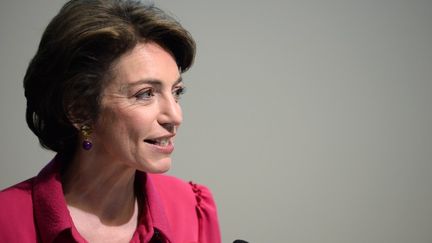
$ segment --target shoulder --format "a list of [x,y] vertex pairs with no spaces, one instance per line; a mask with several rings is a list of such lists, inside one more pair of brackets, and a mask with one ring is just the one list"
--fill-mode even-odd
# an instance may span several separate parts
[[148,174],[148,175],[152,181],[152,183],[156,186],[158,191],[168,191],[173,192],[184,193],[188,194],[191,193],[191,187],[189,183],[179,178],[173,176],[162,174]]
[[193,192],[189,183],[181,179],[172,176],[160,174],[149,174],[148,176],[162,200],[165,204],[166,207],[194,207],[195,203],[195,197]]
[[148,174],[160,195],[164,197],[169,197],[176,198],[176,204],[180,201],[187,202],[191,203],[195,205],[199,205],[203,199],[214,203],[212,194],[210,190],[206,186],[189,181],[189,182],[186,181],[173,176],[160,174]]
[[4,242],[8,242],[9,238],[7,237],[13,237],[9,239],[17,239],[17,233],[21,232],[19,237],[26,237],[21,233],[25,232],[29,233],[34,231],[33,208],[32,196],[33,178],[32,178],[0,191],[0,241]]
[[182,231],[188,231],[189,228],[196,229],[192,232],[197,238],[196,242],[220,243],[221,241],[217,212],[217,208],[211,192],[206,186],[192,182],[187,182],[172,176],[162,175],[150,175],[151,180],[162,198],[168,217],[172,223],[176,226],[174,230],[176,234],[180,235]]
[[31,207],[32,196],[33,178],[32,178],[0,191],[0,212],[2,212],[0,215],[4,216],[6,214],[12,214],[16,210],[20,211],[24,208]]

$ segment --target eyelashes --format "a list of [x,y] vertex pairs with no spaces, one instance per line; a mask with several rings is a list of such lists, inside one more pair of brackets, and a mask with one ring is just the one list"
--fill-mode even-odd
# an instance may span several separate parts
[[152,88],[146,88],[141,90],[133,96],[138,100],[150,100],[153,96],[154,98],[154,92]]
[[[144,101],[151,101],[154,97],[156,94],[156,92],[154,88],[144,88],[136,93],[134,96],[137,99],[135,100]],[[172,94],[176,102],[178,102],[185,93],[186,91],[186,87],[182,86],[178,86],[173,89]]]
[[179,87],[173,90],[173,95],[177,102],[178,101],[179,101],[183,95],[184,95],[186,91],[186,87],[182,86]]

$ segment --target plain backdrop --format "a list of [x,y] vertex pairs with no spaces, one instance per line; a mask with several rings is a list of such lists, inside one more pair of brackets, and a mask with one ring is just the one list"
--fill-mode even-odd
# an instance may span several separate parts
[[[432,242],[432,1],[428,0],[268,0],[229,1],[190,0],[174,1],[154,1],[177,19],[192,33],[197,42],[198,50],[195,65],[184,78],[189,90],[183,99],[184,122],[178,137],[171,174],[207,185],[213,191],[218,207],[224,243],[239,238],[254,242],[290,242],[421,243]],[[44,28],[65,1],[58,0],[0,1],[0,154],[0,189],[35,175],[53,157],[53,153],[41,149],[36,138],[26,126],[24,117],[25,107],[22,80],[29,61],[35,52]]]

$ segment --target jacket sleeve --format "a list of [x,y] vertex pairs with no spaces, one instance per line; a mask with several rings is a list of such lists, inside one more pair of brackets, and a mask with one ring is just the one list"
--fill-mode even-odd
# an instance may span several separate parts
[[216,204],[210,191],[207,187],[191,182],[189,182],[195,195],[196,203],[195,209],[197,214],[198,221],[199,243],[221,243],[221,238],[218,220]]

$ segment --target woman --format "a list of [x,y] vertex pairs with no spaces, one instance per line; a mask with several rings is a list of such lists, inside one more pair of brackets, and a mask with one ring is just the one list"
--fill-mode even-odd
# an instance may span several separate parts
[[0,192],[0,242],[220,242],[220,237],[215,204],[210,193],[206,187],[160,174],[167,171],[170,167],[176,132],[182,121],[182,115],[179,100],[184,91],[181,74],[191,67],[195,52],[195,44],[189,33],[178,23],[153,6],[146,6],[138,1],[118,0],[72,0],[63,7],[44,32],[38,51],[29,66],[24,81],[25,94],[27,101],[26,119],[29,126],[39,139],[42,146],[57,152],[56,157],[35,177]]

